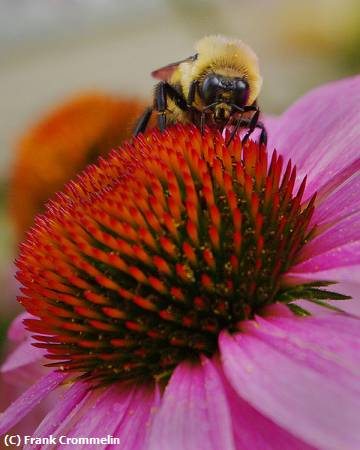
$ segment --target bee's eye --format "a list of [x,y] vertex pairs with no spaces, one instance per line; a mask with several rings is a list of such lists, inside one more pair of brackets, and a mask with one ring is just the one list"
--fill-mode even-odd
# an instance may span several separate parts
[[246,105],[249,95],[249,86],[247,82],[245,80],[241,79],[236,79],[235,83],[234,96],[234,100],[235,104],[241,107]]
[[211,75],[207,77],[206,77],[203,83],[201,90],[202,96],[206,104],[210,104],[214,102],[216,99],[218,89],[220,82],[219,78],[215,75]]

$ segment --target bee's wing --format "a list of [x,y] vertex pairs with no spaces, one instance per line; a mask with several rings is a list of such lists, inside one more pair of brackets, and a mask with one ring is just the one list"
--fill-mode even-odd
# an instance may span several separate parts
[[164,81],[169,81],[172,75],[181,63],[187,62],[191,62],[196,60],[198,55],[196,54],[182,60],[165,66],[153,71],[151,74],[153,78],[158,79]]

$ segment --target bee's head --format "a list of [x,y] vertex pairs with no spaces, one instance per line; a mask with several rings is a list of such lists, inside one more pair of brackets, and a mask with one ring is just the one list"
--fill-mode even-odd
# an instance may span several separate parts
[[200,87],[200,94],[206,106],[215,103],[223,103],[234,104],[237,106],[242,107],[246,105],[249,97],[249,84],[243,78],[237,77],[228,77],[214,73],[213,73],[205,77]]

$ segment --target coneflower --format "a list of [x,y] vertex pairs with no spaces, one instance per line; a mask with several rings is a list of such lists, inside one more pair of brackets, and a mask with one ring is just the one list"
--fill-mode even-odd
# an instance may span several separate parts
[[[5,412],[0,421],[0,432],[4,432],[58,385],[70,386],[34,433],[35,437],[55,436],[58,449],[76,440],[77,448],[88,448],[81,437],[118,437],[123,449],[164,450],[311,449],[357,449],[359,444],[357,373],[359,369],[359,320],[328,301],[349,298],[330,285],[343,277],[324,270],[339,267],[355,267],[360,258],[352,249],[360,237],[358,184],[360,159],[351,149],[338,161],[339,150],[325,155],[318,141],[304,130],[306,119],[297,139],[309,141],[328,164],[309,168],[304,161],[314,154],[293,153],[294,162],[299,158],[301,176],[288,157],[250,142],[243,147],[238,137],[227,147],[223,136],[208,130],[202,135],[195,127],[176,125],[162,134],[156,130],[129,143],[92,165],[49,204],[46,215],[38,217],[17,261],[23,296],[19,300],[33,317],[24,320],[38,347],[45,349],[51,370]],[[315,92],[318,108],[345,86],[359,86],[359,77]],[[335,309],[323,315],[309,316],[308,303]],[[283,118],[274,126],[273,140],[280,131]],[[116,448],[112,439],[97,448]],[[284,144],[287,155],[294,149]]]
[[9,200],[9,208],[15,227],[17,241],[21,241],[32,224],[36,214],[43,212],[46,201],[89,164],[95,161],[101,155],[106,155],[113,146],[121,144],[124,140],[129,139],[137,119],[145,106],[142,102],[100,92],[90,92],[77,95],[69,99],[44,116],[22,135],[14,150],[15,156],[15,161],[10,177]]

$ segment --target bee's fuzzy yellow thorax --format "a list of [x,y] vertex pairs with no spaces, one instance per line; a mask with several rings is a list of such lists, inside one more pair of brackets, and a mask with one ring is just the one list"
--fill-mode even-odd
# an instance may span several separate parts
[[254,51],[240,40],[236,39],[231,39],[218,35],[204,37],[197,43],[196,48],[198,55],[197,61],[189,63],[184,63],[180,66],[182,86],[186,96],[188,94],[191,82],[196,79],[200,79],[209,72],[226,73],[245,78],[249,84],[250,92],[248,104],[252,104],[257,98],[261,89],[262,81],[259,71],[258,59]]

